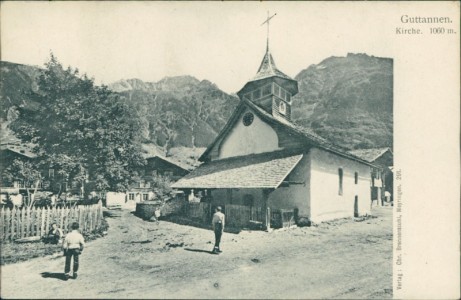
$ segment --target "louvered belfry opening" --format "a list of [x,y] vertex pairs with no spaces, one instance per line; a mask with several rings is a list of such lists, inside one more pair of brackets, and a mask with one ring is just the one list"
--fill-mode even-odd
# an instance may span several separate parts
[[298,93],[298,82],[282,72],[277,67],[268,47],[261,63],[256,75],[237,93],[240,98],[251,101],[269,113],[276,117],[291,121],[291,117],[292,97]]

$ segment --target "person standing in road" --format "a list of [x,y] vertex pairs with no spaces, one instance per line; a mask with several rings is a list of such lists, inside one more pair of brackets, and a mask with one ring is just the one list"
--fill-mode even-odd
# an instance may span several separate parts
[[73,279],[77,279],[77,272],[79,268],[79,256],[84,248],[84,239],[82,235],[79,231],[79,224],[76,222],[74,222],[71,227],[73,231],[67,234],[63,243],[64,254],[66,258],[65,263],[65,274],[66,280],[71,277],[70,268],[71,260],[73,257]]
[[212,219],[212,225],[215,235],[215,243],[214,248],[212,252],[214,254],[218,254],[222,252],[220,248],[220,243],[225,224],[225,215],[221,212],[222,210],[221,206],[219,206],[215,208],[215,212]]

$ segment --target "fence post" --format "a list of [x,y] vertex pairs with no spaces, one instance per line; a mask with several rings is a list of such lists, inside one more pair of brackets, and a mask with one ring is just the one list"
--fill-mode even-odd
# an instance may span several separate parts
[[42,208],[41,210],[40,217],[41,221],[40,232],[40,236],[43,237],[45,233],[45,216],[46,218],[45,212],[49,209],[45,208]]
[[59,228],[63,228],[64,224],[64,210],[65,208],[63,207],[61,208],[60,209],[59,219],[60,225],[59,223]]
[[269,232],[270,229],[270,216],[271,218],[270,211],[270,207],[267,207],[266,218],[266,227]]
[[89,206],[88,214],[89,218],[89,225],[88,232],[91,232],[93,229],[93,207],[91,207]]
[[18,221],[21,231],[20,229],[21,233],[19,237],[21,238],[24,237],[24,228],[23,224],[24,226],[25,214],[25,208],[24,208],[20,210],[20,214],[21,216],[19,222]]
[[78,214],[78,219],[79,227],[82,228],[83,231],[83,209],[79,209]]
[[20,238],[21,236],[21,225],[20,227],[21,221],[21,212],[18,207],[17,209],[16,207],[15,212],[15,219],[14,217],[16,224],[16,232],[14,236],[14,238]]
[[65,222],[65,226],[67,230],[68,232],[69,230],[69,219],[70,209],[72,208],[66,207],[64,213]]

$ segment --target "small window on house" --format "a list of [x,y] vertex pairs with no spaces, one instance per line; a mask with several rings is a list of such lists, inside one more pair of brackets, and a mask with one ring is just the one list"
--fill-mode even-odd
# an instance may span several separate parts
[[354,177],[355,184],[358,184],[358,172],[355,172]]
[[49,178],[54,178],[54,169],[50,168],[49,171]]
[[339,183],[339,188],[338,193],[339,195],[343,195],[343,169],[341,168],[338,169]]
[[279,106],[279,111],[281,114],[285,114],[286,112],[286,104],[282,101],[280,101]]
[[134,200],[135,198],[135,194],[133,193],[129,193],[129,200]]
[[143,201],[147,201],[148,199],[148,194],[143,194]]

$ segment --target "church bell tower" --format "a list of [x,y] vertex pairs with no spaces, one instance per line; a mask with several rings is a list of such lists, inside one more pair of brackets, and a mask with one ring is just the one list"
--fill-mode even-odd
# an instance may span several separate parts
[[[256,75],[249,81],[245,85],[237,94],[241,100],[245,99],[254,103],[275,117],[283,118],[288,121],[291,121],[291,117],[292,97],[298,93],[298,82],[277,69],[273,58],[269,50],[269,33],[267,39],[266,52]],[[269,21],[273,16],[267,19],[263,24],[267,23],[269,28]]]

